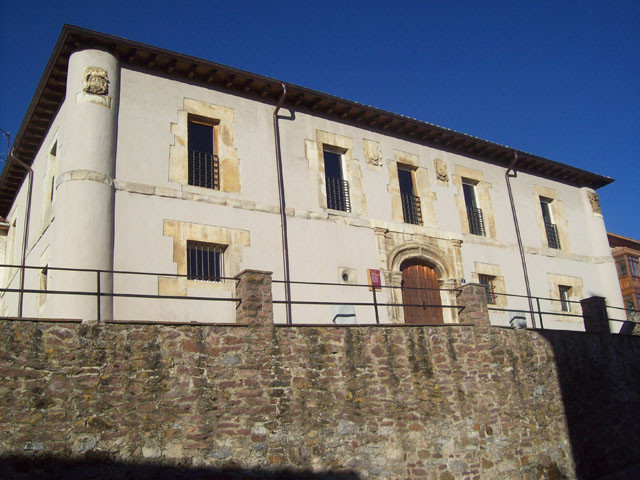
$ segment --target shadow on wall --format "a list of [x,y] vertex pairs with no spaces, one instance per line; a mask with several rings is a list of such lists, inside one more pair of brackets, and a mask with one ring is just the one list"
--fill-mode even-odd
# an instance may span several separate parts
[[597,334],[581,334],[579,339],[564,332],[547,331],[539,331],[549,342],[553,350],[555,358],[577,478],[582,479],[597,479],[607,474],[640,464],[640,422],[629,422],[640,412],[640,338],[636,336]]
[[22,480],[38,478],[71,478],[81,480],[87,479],[96,480],[119,478],[134,478],[138,480],[155,479],[178,480],[223,480],[247,479],[292,480],[304,479],[319,480],[356,480],[360,478],[354,471],[336,471],[314,472],[309,470],[244,468],[230,466],[221,468],[209,467],[172,466],[114,461],[107,456],[102,456],[94,454],[71,460],[49,455],[37,457],[30,455],[18,455],[0,456],[0,478],[10,478],[16,480]]

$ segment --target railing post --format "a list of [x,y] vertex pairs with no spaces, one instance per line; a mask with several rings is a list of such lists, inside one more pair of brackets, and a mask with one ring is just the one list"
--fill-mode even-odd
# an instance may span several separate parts
[[459,314],[459,319],[460,323],[469,323],[478,326],[490,326],[490,322],[488,310],[486,291],[485,286],[477,283],[468,283],[461,287],[456,300],[458,306],[462,308]]
[[236,296],[240,300],[236,308],[236,323],[244,323],[256,326],[265,326],[273,323],[272,279],[272,272],[253,270],[244,270],[237,275]]
[[376,287],[374,286],[372,286],[373,301],[374,307],[375,312],[376,324],[379,324],[380,323],[379,318],[378,306],[377,302],[376,291]]
[[100,292],[101,294],[100,275],[100,270],[96,270],[97,278],[97,288],[96,293],[97,291],[97,321],[101,323],[101,297]]
[[[540,328],[543,329],[544,329],[543,323],[542,312],[541,313],[540,298],[538,297],[536,297],[537,306],[540,324]],[[535,325],[532,326],[535,328]]]

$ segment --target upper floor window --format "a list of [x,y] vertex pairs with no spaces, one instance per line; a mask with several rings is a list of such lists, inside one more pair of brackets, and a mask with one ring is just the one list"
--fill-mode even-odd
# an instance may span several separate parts
[[571,286],[559,285],[559,294],[561,305],[561,311],[566,312],[570,312],[571,310],[570,306]]
[[216,282],[221,282],[224,274],[223,269],[223,253],[226,246],[202,242],[192,241],[187,241],[187,278],[190,280],[200,280]]
[[327,207],[330,209],[339,210],[347,212],[351,211],[349,191],[349,183],[344,179],[343,168],[343,158],[342,154],[326,149],[323,150],[324,166],[326,187]]
[[616,261],[616,267],[618,274],[620,278],[628,276],[628,272],[626,264],[625,259],[623,256],[622,258]]
[[414,170],[408,167],[398,165],[398,177],[401,197],[404,222],[418,225],[422,225],[422,216],[420,198],[415,194],[414,181]]
[[486,299],[488,304],[496,304],[495,284],[494,286],[495,277],[490,275],[483,274],[479,274],[478,277],[479,283],[485,287],[486,291]]
[[559,249],[561,248],[558,234],[558,230],[553,218],[551,204],[553,200],[545,197],[540,197],[540,204],[546,233],[547,241],[549,248]]
[[640,277],[640,263],[638,258],[633,256],[627,256],[628,261],[629,265],[629,269],[632,276],[636,277]]
[[462,185],[469,226],[469,230],[471,234],[485,236],[486,234],[482,210],[478,206],[476,191],[477,182],[471,180],[463,179]]
[[219,159],[217,153],[217,126],[214,122],[209,123],[204,120],[196,119],[190,117],[188,123],[188,184],[191,185],[214,189],[220,189],[220,180]]

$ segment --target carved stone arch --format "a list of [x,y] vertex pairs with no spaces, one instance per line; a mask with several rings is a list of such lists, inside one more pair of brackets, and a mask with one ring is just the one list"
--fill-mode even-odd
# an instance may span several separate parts
[[391,272],[399,273],[402,262],[409,259],[418,259],[424,261],[435,269],[439,279],[445,280],[451,278],[455,269],[452,260],[448,258],[446,254],[433,246],[417,242],[407,242],[395,248],[390,252],[388,260]]

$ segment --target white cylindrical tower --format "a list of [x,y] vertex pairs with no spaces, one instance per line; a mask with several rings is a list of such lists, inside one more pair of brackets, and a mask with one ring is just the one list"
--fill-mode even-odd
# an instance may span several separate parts
[[[88,49],[72,53],[69,62],[63,124],[60,133],[59,173],[56,182],[54,213],[55,217],[50,266],[63,267],[113,270],[114,206],[113,178],[115,173],[120,72],[118,60],[110,53],[100,50]],[[98,317],[97,296],[65,295],[52,295],[53,308],[51,312],[56,316],[94,320]],[[96,291],[98,281],[96,273],[51,271],[52,290]],[[113,302],[111,297],[102,297],[100,304],[101,319],[112,319]],[[100,292],[112,293],[113,276],[109,273],[100,273]]]
[[[598,196],[596,192],[590,188],[582,187],[581,192],[587,220],[592,248],[592,254],[603,259],[603,262],[598,265],[599,275],[599,279],[601,283],[601,291],[597,295],[605,297],[607,306],[619,307],[623,307],[623,302],[618,277],[611,253],[611,249],[608,242],[607,233]],[[610,309],[608,313],[610,318],[624,319],[624,312]],[[613,332],[618,332],[622,326],[621,322],[610,321],[610,330]]]

